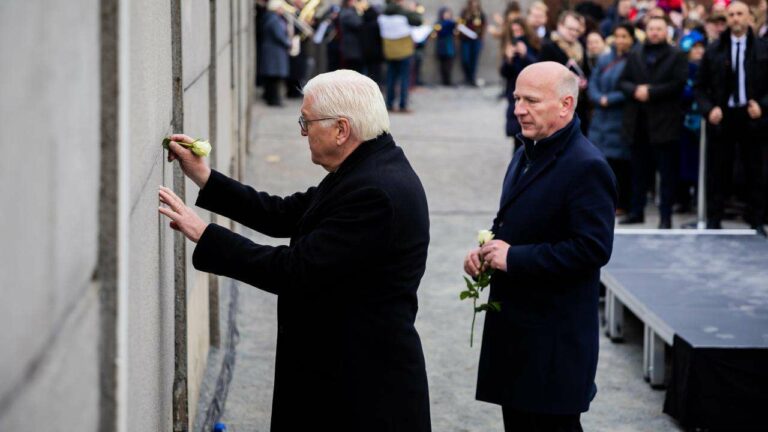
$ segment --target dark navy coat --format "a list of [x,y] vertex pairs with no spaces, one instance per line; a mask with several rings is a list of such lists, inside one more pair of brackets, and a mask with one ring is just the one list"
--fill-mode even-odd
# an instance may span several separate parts
[[257,244],[220,226],[210,223],[194,251],[193,262],[196,269],[237,279],[278,295],[278,325],[275,382],[271,430],[288,432],[320,430],[390,432],[428,432],[430,428],[429,400],[423,352],[414,324],[418,306],[416,292],[425,269],[429,239],[429,219],[425,193],[419,179],[389,133],[361,144],[344,162],[317,187],[283,198],[258,192],[214,171],[201,191],[196,204],[267,235],[280,238],[291,237],[290,246],[273,247]]
[[507,259],[507,272],[496,271],[491,279],[490,300],[502,303],[500,312],[486,312],[478,376],[476,399],[530,412],[556,414],[573,414],[587,411],[596,390],[594,383],[598,356],[598,292],[600,268],[608,262],[612,250],[616,193],[615,180],[603,154],[582,135],[577,117],[568,126],[536,144],[534,162],[517,182],[513,182],[526,164],[526,150],[531,151],[532,142],[518,134],[525,146],[516,152],[505,177],[500,208],[492,227],[495,237],[510,244]]
[[268,11],[265,16],[263,34],[263,40],[261,43],[261,61],[262,70],[258,73],[263,76],[285,78],[289,76],[289,50],[291,46],[291,42],[288,36],[286,23],[282,18],[274,12]]

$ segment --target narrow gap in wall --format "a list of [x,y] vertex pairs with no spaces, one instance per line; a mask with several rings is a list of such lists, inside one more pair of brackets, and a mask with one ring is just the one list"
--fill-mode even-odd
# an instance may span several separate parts
[[[187,347],[187,298],[185,237],[179,232],[175,232],[173,252],[174,270],[174,370],[173,399],[173,430],[177,432],[188,431],[189,425],[188,370]],[[181,12],[181,0],[171,0],[172,91],[173,95],[172,110],[172,128],[175,133],[182,133],[183,125],[182,27]],[[178,165],[174,165],[173,172],[173,188],[176,194],[185,198],[185,181],[183,173]]]
[[104,432],[118,430],[117,388],[118,384],[116,359],[118,354],[117,336],[118,284],[118,170],[119,162],[118,157],[119,111],[118,12],[119,0],[101,0],[99,4],[100,26],[99,33],[100,115],[100,157],[98,248],[98,257],[95,277],[99,286],[99,413],[99,431]]

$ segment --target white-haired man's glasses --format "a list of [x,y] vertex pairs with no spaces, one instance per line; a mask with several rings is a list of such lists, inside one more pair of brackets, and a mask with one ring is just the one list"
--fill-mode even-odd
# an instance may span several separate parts
[[308,130],[308,124],[312,122],[320,121],[325,120],[336,119],[339,117],[330,117],[314,119],[309,120],[304,118],[303,116],[299,116],[298,121],[298,123],[300,127],[302,132],[307,132]]

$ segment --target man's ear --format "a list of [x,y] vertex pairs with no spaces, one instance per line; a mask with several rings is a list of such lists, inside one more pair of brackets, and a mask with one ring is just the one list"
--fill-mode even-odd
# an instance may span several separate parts
[[561,104],[566,114],[569,112],[573,111],[573,107],[575,100],[573,96],[569,95],[567,95],[561,99]]
[[341,145],[347,141],[351,135],[351,125],[348,119],[344,118],[338,118],[336,127],[338,128],[337,145]]

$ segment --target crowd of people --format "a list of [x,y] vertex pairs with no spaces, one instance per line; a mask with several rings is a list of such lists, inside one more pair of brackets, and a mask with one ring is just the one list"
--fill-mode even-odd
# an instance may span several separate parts
[[505,131],[514,143],[521,130],[515,112],[515,82],[520,72],[530,64],[551,60],[565,66],[579,78],[579,96],[576,111],[584,134],[603,152],[614,172],[619,188],[618,216],[621,224],[644,223],[647,197],[651,195],[658,201],[660,228],[672,228],[672,214],[690,212],[696,203],[700,161],[699,148],[703,123],[707,140],[707,228],[721,229],[722,221],[739,213],[747,223],[763,235],[768,197],[768,32],[765,0],[752,7],[738,0],[716,0],[709,8],[690,0],[618,0],[607,10],[589,0],[561,12],[554,24],[547,18],[554,15],[543,1],[534,1],[524,12],[517,1],[510,1],[502,13],[486,14],[479,0],[468,0],[457,15],[450,7],[441,7],[430,24],[423,6],[411,0],[393,0],[373,5],[366,0],[345,0],[316,15],[317,0],[271,0],[258,6],[259,75],[268,105],[280,105],[279,82],[286,83],[286,97],[301,97],[300,89],[318,62],[307,54],[322,43],[327,70],[350,69],[365,74],[383,87],[388,111],[410,113],[409,88],[422,83],[421,64],[429,51],[437,58],[440,83],[452,87],[454,58],[460,58],[464,86],[478,86],[477,70],[485,38],[498,39],[500,71],[508,104]]

